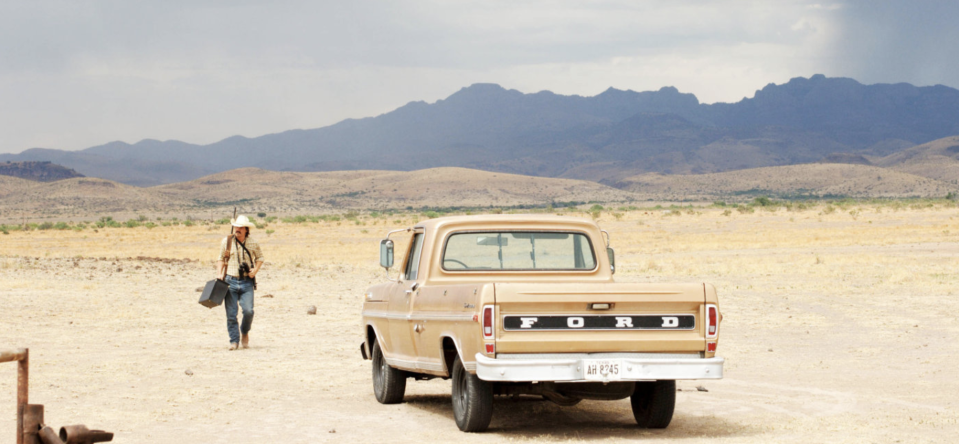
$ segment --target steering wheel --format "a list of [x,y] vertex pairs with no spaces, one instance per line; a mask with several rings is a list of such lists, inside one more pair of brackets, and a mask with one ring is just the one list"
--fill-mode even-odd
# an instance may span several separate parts
[[444,259],[444,264],[447,262],[453,262],[458,264],[462,266],[464,270],[465,269],[469,269],[470,267],[466,264],[463,262],[456,259]]

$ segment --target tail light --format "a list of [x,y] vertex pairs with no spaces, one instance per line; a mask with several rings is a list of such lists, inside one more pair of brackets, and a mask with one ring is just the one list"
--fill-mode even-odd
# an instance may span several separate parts
[[491,339],[494,335],[494,308],[491,304],[483,307],[483,334],[484,338]]
[[718,333],[719,327],[718,323],[719,319],[718,308],[715,304],[706,304],[706,339],[714,339],[718,337]]

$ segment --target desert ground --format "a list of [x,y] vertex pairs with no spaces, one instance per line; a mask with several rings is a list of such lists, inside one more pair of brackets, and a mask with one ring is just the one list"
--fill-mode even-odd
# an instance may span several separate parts
[[[627,400],[613,402],[585,401],[574,407],[561,407],[546,401],[497,399],[488,433],[461,434],[452,420],[449,381],[410,382],[402,405],[378,405],[371,390],[370,364],[359,355],[361,300],[367,286],[386,278],[377,264],[377,241],[388,229],[409,226],[423,215],[406,214],[301,224],[275,222],[254,232],[268,257],[256,295],[256,313],[249,350],[229,351],[223,309],[198,306],[196,289],[214,275],[213,259],[226,228],[217,225],[31,231],[0,234],[0,348],[31,348],[30,402],[46,405],[46,422],[56,426],[80,423],[115,432],[120,443],[216,443],[601,441],[766,442],[954,442],[959,423],[959,210],[954,204],[911,205],[896,203],[756,209],[752,213],[713,207],[599,213],[599,224],[611,233],[619,264],[616,280],[638,282],[711,282],[718,287],[723,315],[718,353],[727,359],[724,380],[680,382],[674,421],[665,431],[636,429]],[[16,365],[0,364],[0,418],[0,441],[13,442]],[[311,304],[319,308],[316,315],[306,314]]]

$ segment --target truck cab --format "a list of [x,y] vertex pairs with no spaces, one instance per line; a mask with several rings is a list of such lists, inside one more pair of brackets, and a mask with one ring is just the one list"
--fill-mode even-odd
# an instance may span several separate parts
[[[716,356],[721,316],[715,288],[709,284],[615,283],[615,256],[607,235],[593,220],[549,215],[486,215],[436,218],[390,233],[380,242],[380,260],[387,273],[387,281],[371,287],[365,294],[362,314],[365,341],[361,346],[362,357],[372,359],[374,393],[380,403],[401,403],[408,379],[452,378],[453,412],[461,431],[485,431],[491,419],[494,395],[540,396],[562,405],[573,405],[584,399],[616,400],[630,398],[637,424],[657,429],[668,426],[673,412],[676,379],[722,379],[724,359]],[[394,236],[409,236],[407,251],[394,252]],[[403,256],[398,272],[391,272],[397,252]]]

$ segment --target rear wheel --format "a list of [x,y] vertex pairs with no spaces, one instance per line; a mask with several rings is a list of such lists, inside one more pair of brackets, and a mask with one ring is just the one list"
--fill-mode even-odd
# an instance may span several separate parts
[[635,390],[630,399],[634,417],[640,427],[647,428],[666,428],[671,421],[674,411],[676,394],[675,381],[671,380],[662,380],[650,382],[636,382]]
[[377,400],[383,404],[394,404],[402,402],[405,393],[406,383],[406,375],[403,371],[390,367],[387,363],[380,348],[378,342],[374,342],[372,354],[372,371],[374,391]]
[[475,375],[466,371],[459,357],[454,362],[452,374],[452,402],[455,421],[460,430],[466,432],[481,432],[488,428],[492,415],[493,394],[492,383],[480,379]]

